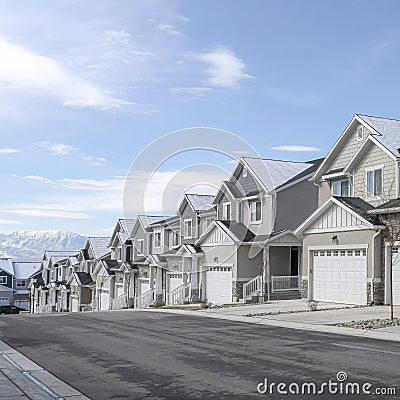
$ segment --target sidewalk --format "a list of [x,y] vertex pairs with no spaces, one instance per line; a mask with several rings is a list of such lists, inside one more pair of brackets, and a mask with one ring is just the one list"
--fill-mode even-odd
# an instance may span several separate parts
[[[319,311],[308,312],[307,302],[304,300],[282,300],[264,304],[217,308],[193,310],[177,309],[163,309],[151,310],[155,312],[167,312],[228,320],[261,325],[281,327],[311,331],[366,337],[385,340],[400,341],[400,326],[370,330],[365,330],[346,327],[331,326],[332,324],[362,320],[366,320],[378,318],[388,318],[390,314],[389,306],[356,307],[351,305],[327,303],[318,303]],[[395,315],[400,316],[400,307],[395,307]]]
[[15,400],[19,399],[42,400],[66,399],[77,400],[90,400],[90,399],[54,376],[0,340],[0,400]]

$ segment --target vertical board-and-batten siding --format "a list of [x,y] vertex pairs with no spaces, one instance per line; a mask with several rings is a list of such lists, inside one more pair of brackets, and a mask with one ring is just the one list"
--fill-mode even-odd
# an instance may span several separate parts
[[340,151],[340,153],[334,158],[333,162],[329,165],[328,170],[333,170],[340,169],[346,167],[351,160],[362,145],[367,137],[370,133],[368,129],[364,127],[364,136],[363,140],[357,140],[357,134],[356,132],[357,128],[353,130],[350,136]]
[[312,230],[335,228],[353,227],[356,229],[364,228],[368,228],[366,224],[358,218],[341,207],[336,205],[332,205],[310,228]]
[[207,236],[203,243],[207,244],[228,243],[233,241],[225,234],[225,233],[221,231],[221,229],[214,227],[211,231]]
[[392,158],[383,150],[375,144],[373,144],[356,168],[354,172],[354,196],[362,198],[375,205],[377,202],[366,200],[366,172],[368,168],[383,165],[383,200],[386,201],[397,197],[396,167],[397,169],[396,161]]

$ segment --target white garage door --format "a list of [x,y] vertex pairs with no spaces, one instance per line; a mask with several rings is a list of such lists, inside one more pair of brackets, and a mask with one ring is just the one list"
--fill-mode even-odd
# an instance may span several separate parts
[[206,297],[208,302],[215,303],[228,303],[232,302],[232,267],[210,267],[206,272]]
[[140,294],[143,294],[150,290],[150,281],[148,280],[141,280],[140,285]]
[[393,303],[396,305],[400,305],[400,255],[399,248],[393,248],[393,255],[392,259],[393,271]]
[[10,303],[10,298],[6,297],[0,297],[0,306],[7,305],[11,304]]
[[326,251],[322,250],[314,251],[313,280],[313,299],[317,301],[335,302],[340,303],[365,305],[367,302],[367,260],[365,248],[358,250],[344,250]]
[[71,297],[71,311],[74,312],[78,312],[78,304],[79,306],[78,298],[76,297]]
[[182,274],[169,274],[169,293],[171,292],[183,284],[183,281]]
[[15,300],[14,303],[14,305],[19,307],[25,310],[29,310],[29,301],[27,300]]
[[109,308],[109,293],[107,292],[100,292],[100,299],[101,301],[100,306],[100,310],[108,310]]

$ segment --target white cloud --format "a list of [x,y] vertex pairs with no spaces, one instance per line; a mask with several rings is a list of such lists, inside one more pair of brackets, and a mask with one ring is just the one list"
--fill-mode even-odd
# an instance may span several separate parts
[[105,35],[108,41],[114,41],[125,44],[129,43],[131,37],[131,33],[124,31],[126,30],[117,30],[113,29],[105,32]]
[[0,219],[0,225],[25,225],[26,223],[20,221],[5,219]]
[[253,77],[245,72],[247,68],[243,60],[237,57],[233,51],[223,46],[218,46],[213,51],[206,53],[199,53],[191,54],[191,56],[210,65],[210,67],[205,72],[209,75],[208,84],[212,86],[219,87],[236,88],[240,86],[243,80],[248,79]]
[[36,54],[16,44],[10,42],[4,38],[0,36],[0,54],[3,56],[0,64],[0,86],[3,92],[6,90],[33,95],[49,96],[57,98],[64,106],[79,107],[77,108],[89,107],[98,108],[105,110],[116,108],[124,105],[131,104],[126,101],[112,96],[100,88],[88,81],[72,74],[56,61],[48,57]]
[[177,17],[178,19],[184,22],[189,22],[192,20],[188,17],[183,15],[181,15]]
[[0,148],[0,155],[7,155],[12,154],[21,153],[21,150],[13,148]]
[[107,162],[107,159],[103,157],[96,157],[88,155],[82,154],[82,160],[84,160],[88,164],[95,167],[102,166]]
[[316,151],[320,151],[320,149],[314,146],[293,145],[292,145],[281,145],[279,146],[275,146],[270,148],[273,150],[283,151],[294,152],[305,152]]
[[181,94],[188,95],[190,99],[193,99],[198,98],[203,96],[207,93],[211,91],[212,91],[212,89],[207,87],[176,87],[168,89],[170,90],[168,91],[173,94]]
[[34,143],[36,146],[41,147],[47,150],[53,155],[67,155],[71,153],[79,150],[78,148],[73,146],[61,143],[56,143],[48,141],[42,141],[40,142],[36,142]]
[[107,159],[103,157],[98,157],[89,155],[79,151],[81,150],[77,147],[61,143],[56,143],[48,141],[43,141],[39,142],[35,142],[34,144],[39,147],[43,148],[49,151],[53,155],[67,155],[71,153],[75,153],[79,152],[81,159],[89,165],[97,167],[104,165],[107,161]]
[[176,36],[182,36],[182,33],[176,29],[173,25],[167,24],[159,24],[156,28],[156,29],[165,33],[166,34]]
[[46,208],[46,205],[42,206],[43,207],[38,207],[38,205],[29,205],[29,208],[0,209],[0,212],[21,215],[29,217],[43,217],[54,218],[77,219],[88,219],[92,217],[88,214],[77,212],[73,212],[65,211],[60,208],[59,210],[53,210]]

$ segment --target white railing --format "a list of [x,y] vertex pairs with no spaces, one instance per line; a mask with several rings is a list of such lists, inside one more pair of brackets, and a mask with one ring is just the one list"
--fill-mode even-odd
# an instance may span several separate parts
[[40,305],[36,307],[36,312],[39,313],[49,313],[53,312],[53,307],[55,306],[51,304],[48,304],[44,305]]
[[167,294],[167,305],[178,305],[190,300],[191,286],[190,284],[183,284],[176,288],[172,291]]
[[272,292],[287,291],[295,291],[300,290],[300,277],[298,276],[272,276],[271,278],[272,288]]
[[135,308],[146,308],[150,306],[155,300],[155,289],[151,289],[136,298],[135,296]]
[[255,295],[261,295],[262,283],[262,277],[263,276],[259,275],[243,285],[243,292],[244,300],[246,300],[250,298]]
[[92,304],[88,304],[84,306],[83,305],[82,310],[83,312],[92,311],[93,311],[93,306]]
[[127,308],[128,304],[127,295],[128,294],[124,293],[112,300],[111,307],[112,310],[116,310],[120,309]]

